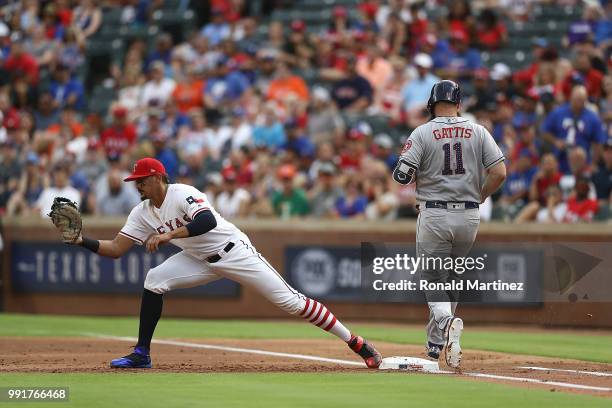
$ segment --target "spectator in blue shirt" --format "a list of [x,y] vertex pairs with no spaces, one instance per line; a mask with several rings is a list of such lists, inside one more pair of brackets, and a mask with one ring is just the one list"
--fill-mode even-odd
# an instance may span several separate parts
[[223,40],[230,37],[231,31],[230,25],[224,20],[223,11],[220,9],[214,8],[211,13],[211,22],[205,25],[201,31],[201,34],[207,38],[211,46],[216,46]]
[[462,31],[456,30],[451,33],[450,42],[451,46],[449,50],[436,56],[437,69],[436,73],[439,77],[461,80],[471,80],[473,71],[481,67],[482,64],[479,52],[475,49],[469,47],[467,35]]
[[168,142],[171,137],[159,127],[160,120],[163,113],[161,110],[154,110],[149,113],[150,120],[155,120],[156,125],[153,126],[152,132],[149,136],[155,152],[155,158],[163,164],[170,179],[172,181],[176,180],[180,163],[177,154],[168,146]]
[[580,146],[586,151],[589,157],[589,164],[600,157],[601,145],[606,141],[601,120],[596,113],[586,108],[585,104],[588,96],[585,86],[579,85],[573,88],[569,102],[562,105],[553,110],[546,118],[543,124],[544,139],[552,145],[554,153],[559,161],[561,171],[566,174],[570,171],[567,159],[567,151],[574,146]]
[[53,97],[55,107],[60,108],[67,106],[71,107],[78,111],[85,109],[85,96],[83,84],[77,79],[71,77],[68,67],[62,65],[58,65],[55,70],[54,77],[50,84],[50,92]]
[[450,51],[450,46],[449,42],[445,39],[438,39],[434,34],[430,33],[425,35],[420,44],[420,48],[419,48],[421,52],[431,56],[433,61],[433,68],[436,69],[440,68],[443,66],[446,59],[446,54]]
[[53,104],[53,96],[48,92],[42,92],[39,97],[37,104],[37,108],[33,112],[36,130],[45,130],[52,125],[60,122],[60,116],[58,110],[54,109]]
[[532,180],[538,168],[532,166],[531,153],[529,149],[525,148],[519,154],[518,160],[515,164],[514,169],[509,174],[504,186],[502,194],[501,204],[504,209],[511,219],[529,202],[529,191]]
[[416,68],[417,76],[406,83],[402,89],[402,96],[405,110],[409,111],[417,107],[425,107],[430,94],[431,89],[434,84],[439,81],[439,78],[431,73],[430,71],[433,65],[432,59],[428,54],[420,53],[414,57],[413,64]]
[[395,144],[392,138],[388,134],[382,133],[376,136],[373,141],[374,156],[378,159],[385,163],[385,164],[390,171],[394,169],[396,165],[398,160],[398,156],[396,153],[394,148]]
[[[609,12],[608,16],[597,23],[595,34],[595,41],[597,45],[602,45],[608,44],[612,38],[612,17]],[[612,2],[610,2],[607,8],[612,10]]]
[[173,48],[173,43],[171,35],[167,33],[162,33],[155,39],[155,48],[148,56],[146,62],[146,70],[148,71],[151,64],[155,61],[162,61],[167,68],[171,63],[172,54]]
[[363,193],[363,188],[360,182],[355,179],[347,180],[345,187],[345,195],[339,198],[336,202],[336,211],[339,217],[344,218],[363,218],[366,207],[367,207],[368,201],[367,197]]
[[262,147],[274,150],[281,148],[286,142],[286,137],[284,127],[277,117],[276,112],[276,106],[272,103],[268,103],[264,111],[263,125],[256,125],[253,129],[253,136],[255,147]]
[[238,69],[231,69],[225,65],[225,61],[219,61],[216,69],[210,72],[211,76],[207,80],[204,90],[206,106],[212,108],[216,108],[225,103],[234,101],[241,97],[244,92],[250,87],[249,81],[245,75]]
[[301,158],[314,156],[315,151],[315,147],[300,127],[295,119],[290,119],[285,125],[285,131],[287,139],[283,146],[282,145],[283,150],[290,150],[295,152]]

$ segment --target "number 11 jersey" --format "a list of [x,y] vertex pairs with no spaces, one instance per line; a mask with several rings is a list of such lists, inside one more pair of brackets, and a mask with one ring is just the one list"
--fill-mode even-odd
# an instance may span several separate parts
[[491,135],[484,127],[461,117],[437,117],[426,123],[416,128],[407,140],[402,152],[402,158],[417,169],[416,176],[416,197],[419,202],[432,201],[463,201],[480,202],[480,194],[485,178],[485,170],[504,160],[504,156]]

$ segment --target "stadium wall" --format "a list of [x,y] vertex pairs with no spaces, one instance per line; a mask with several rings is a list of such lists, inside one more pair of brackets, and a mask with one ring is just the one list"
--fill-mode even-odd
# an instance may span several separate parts
[[[126,294],[122,289],[130,287],[128,265],[109,260],[113,264],[94,264],[99,270],[96,285],[81,289],[73,275],[62,277],[62,260],[74,264],[80,262],[85,281],[91,259],[84,256],[98,257],[78,248],[58,244],[58,232],[48,223],[38,219],[4,219],[4,245],[2,268],[2,310],[7,312],[94,315],[138,315],[141,286],[135,281],[131,283],[133,290]],[[287,248],[308,246],[328,248],[353,246],[358,248],[362,242],[414,242],[416,223],[408,221],[385,224],[360,221],[323,221],[244,220],[235,222],[251,239],[258,249],[282,274],[286,275],[285,267]],[[612,302],[590,302],[578,300],[574,302],[546,301],[537,305],[517,307],[504,307],[493,305],[461,306],[461,315],[472,323],[493,324],[528,324],[550,326],[612,328]],[[282,318],[287,316],[250,289],[234,286],[219,286],[219,293],[227,294],[220,297],[210,293],[191,293],[178,291],[168,294],[164,312],[165,316],[193,318]],[[476,242],[522,243],[579,242],[607,245],[612,241],[612,230],[607,225],[520,225],[491,223],[482,225]],[[427,306],[397,303],[367,303],[354,299],[350,301],[325,301],[339,317],[350,320],[423,322],[428,313]],[[15,262],[28,257],[35,247],[44,252],[45,245],[61,249],[54,255],[57,267],[50,282],[45,268],[42,286],[20,287],[13,280],[15,267],[23,269],[25,275],[36,273],[24,263]],[[124,223],[123,219],[92,219],[84,219],[86,236],[111,240]],[[100,293],[106,274],[113,274],[127,283],[114,292]],[[144,258],[140,255],[132,258],[137,265]],[[41,255],[40,263],[52,263]]]

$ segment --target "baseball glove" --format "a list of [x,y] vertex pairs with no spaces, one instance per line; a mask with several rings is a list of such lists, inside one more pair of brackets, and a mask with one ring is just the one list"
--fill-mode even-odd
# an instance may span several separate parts
[[82,228],[82,219],[76,203],[64,197],[55,197],[51,208],[51,212],[48,215],[51,219],[53,223],[59,230],[62,236],[63,243],[73,244],[80,236]]

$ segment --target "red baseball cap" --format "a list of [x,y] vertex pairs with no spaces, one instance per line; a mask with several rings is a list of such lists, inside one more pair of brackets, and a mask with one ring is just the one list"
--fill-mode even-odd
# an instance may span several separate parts
[[296,168],[291,164],[286,164],[282,165],[278,168],[277,173],[278,177],[282,179],[292,179],[296,174]]
[[166,171],[162,163],[156,159],[147,157],[139,160],[135,163],[133,171],[131,175],[124,179],[124,181],[131,181],[146,177],[157,174],[167,175]]
[[299,19],[297,20],[293,20],[291,23],[291,27],[292,31],[297,32],[302,32],[306,29],[306,25],[304,21]]
[[460,30],[453,30],[450,34],[451,41],[452,40],[457,40],[462,42],[466,42],[468,41],[468,37],[466,33],[464,31]]
[[128,112],[127,108],[126,108],[122,106],[116,106],[115,108],[114,106],[112,113],[114,117],[119,118],[124,118],[126,117]]
[[334,17],[346,17],[348,13],[346,8],[342,6],[338,5],[339,6],[335,6],[332,13]]

